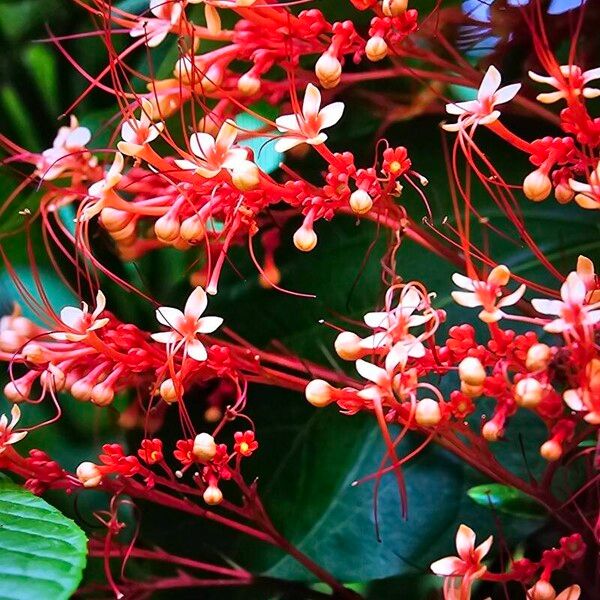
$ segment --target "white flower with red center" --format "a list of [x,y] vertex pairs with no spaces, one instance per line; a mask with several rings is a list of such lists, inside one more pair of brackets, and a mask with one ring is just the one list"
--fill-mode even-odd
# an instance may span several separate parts
[[588,209],[596,210],[600,209],[600,163],[599,161],[595,168],[589,176],[587,183],[579,182],[573,179],[569,179],[569,187],[576,193],[575,200],[581,207]]
[[529,77],[537,82],[549,85],[558,91],[552,92],[542,93],[537,96],[537,101],[547,104],[556,102],[564,98],[569,98],[571,95],[576,97],[581,95],[586,98],[591,99],[600,96],[600,90],[595,88],[586,87],[586,84],[594,80],[600,79],[600,68],[595,68],[584,72],[580,67],[573,65],[562,65],[559,67],[562,77],[543,76],[529,70]]
[[532,304],[536,311],[542,314],[553,315],[558,317],[545,325],[544,330],[553,333],[575,333],[580,327],[591,327],[600,321],[600,301],[593,304],[586,304],[587,289],[585,283],[577,272],[571,272],[561,287],[561,300],[533,299]]
[[86,302],[82,302],[82,308],[67,306],[61,310],[60,316],[61,322],[69,328],[65,331],[58,331],[51,334],[53,338],[59,340],[80,341],[86,338],[89,333],[97,330],[105,326],[109,321],[108,317],[99,318],[100,314],[104,311],[106,304],[106,299],[103,293],[99,290],[96,297],[96,309],[90,314],[89,307]]
[[114,160],[104,178],[91,185],[88,190],[88,195],[92,200],[83,209],[77,221],[83,222],[87,221],[101,212],[110,202],[110,198],[114,193],[113,188],[122,180],[122,172],[124,165],[124,157],[120,152],[116,152]]
[[132,118],[124,121],[121,130],[121,136],[123,141],[118,143],[118,148],[122,153],[127,155],[136,156],[145,144],[149,144],[157,138],[164,129],[164,122],[153,123],[153,106],[151,102],[146,99],[142,99],[141,113],[139,119]]
[[490,66],[483,78],[477,93],[477,99],[469,101],[446,104],[446,113],[459,116],[457,123],[443,125],[443,130],[455,132],[475,124],[488,125],[497,120],[501,115],[500,111],[496,110],[496,106],[511,101],[519,91],[521,84],[511,84],[501,88],[501,74],[494,66]]
[[461,524],[456,535],[456,547],[458,555],[446,557],[432,563],[431,570],[437,575],[445,577],[444,590],[446,598],[469,598],[472,581],[482,576],[487,568],[481,562],[489,551],[493,541],[493,536],[488,537],[483,543],[475,548],[476,533],[466,525]]
[[317,87],[312,84],[308,84],[305,92],[301,115],[291,114],[278,117],[275,122],[279,131],[285,134],[276,141],[275,149],[279,152],[284,152],[300,144],[318,145],[324,143],[327,139],[327,135],[321,131],[332,126],[341,119],[344,109],[344,105],[341,101],[333,103],[321,108],[321,95]]
[[149,5],[150,11],[158,19],[142,20],[138,26],[131,29],[130,33],[131,37],[139,37],[146,36],[148,47],[155,47],[162,43],[170,31],[171,27],[178,24],[183,14],[183,2],[180,0],[150,0]]
[[198,338],[198,334],[204,334],[213,333],[223,322],[223,318],[212,316],[202,317],[208,303],[207,295],[202,287],[197,287],[190,295],[185,305],[183,312],[177,308],[167,307],[159,307],[156,311],[156,317],[159,323],[170,328],[170,331],[155,333],[151,336],[155,341],[166,344],[169,352],[175,354],[183,346],[185,355],[199,362],[207,360],[207,352],[205,347]]
[[71,167],[73,166],[74,161],[80,164],[82,156],[86,153],[86,146],[91,138],[91,133],[89,129],[85,127],[80,127],[77,119],[73,114],[70,119],[70,125],[59,128],[56,138],[54,140],[52,148],[43,151],[41,158],[36,165],[36,175],[45,180],[52,180],[57,178]]
[[455,284],[466,291],[453,291],[451,295],[454,301],[459,305],[471,308],[480,306],[484,309],[478,315],[481,320],[487,323],[493,323],[505,316],[501,308],[516,304],[522,297],[527,287],[523,284],[514,292],[502,298],[502,287],[506,285],[510,278],[510,271],[505,265],[497,265],[490,273],[485,281],[471,279],[458,273],[453,274],[452,279]]
[[11,410],[11,420],[9,424],[8,419],[4,413],[0,418],[0,455],[6,450],[7,446],[15,444],[21,440],[27,435],[27,431],[15,432],[13,431],[20,419],[21,413],[19,406],[15,403]]
[[221,127],[216,138],[205,132],[196,132],[190,136],[190,148],[192,152],[198,159],[197,161],[181,160],[174,161],[180,168],[186,170],[192,170],[206,178],[211,178],[218,174],[223,168],[232,170],[240,167],[247,159],[247,149],[234,146],[238,131],[234,121],[226,120]]

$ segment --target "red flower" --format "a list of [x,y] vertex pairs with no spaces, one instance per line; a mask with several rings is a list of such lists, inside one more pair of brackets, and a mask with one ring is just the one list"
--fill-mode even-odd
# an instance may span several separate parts
[[138,456],[146,463],[151,465],[163,460],[163,448],[161,439],[153,438],[155,439],[144,439],[141,443],[141,447],[138,451]]
[[184,440],[178,440],[176,443],[176,449],[173,453],[175,458],[179,461],[184,465],[188,465],[192,463],[194,459],[192,452],[194,440],[190,439]]
[[405,173],[410,169],[411,163],[406,148],[402,147],[395,148],[388,148],[383,153],[383,163],[382,168],[385,173],[390,175],[395,178],[399,177]]
[[236,432],[234,435],[235,444],[234,447],[234,451],[239,454],[246,457],[250,456],[258,447],[258,443],[255,439],[255,435],[253,431],[249,430],[243,433],[241,432]]
[[107,467],[104,471],[122,475],[126,477],[130,477],[136,474],[140,471],[141,466],[138,460],[135,456],[131,456],[125,455],[122,447],[118,444],[105,444],[102,448],[104,453],[99,456],[100,461]]

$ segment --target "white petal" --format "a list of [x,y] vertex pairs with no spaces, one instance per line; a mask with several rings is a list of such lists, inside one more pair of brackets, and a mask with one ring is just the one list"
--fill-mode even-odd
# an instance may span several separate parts
[[461,115],[465,113],[473,113],[477,112],[480,107],[480,103],[477,101],[471,100],[473,101],[468,101],[452,103],[446,105],[446,113],[454,115]]
[[388,380],[387,374],[385,370],[369,362],[360,359],[356,361],[356,370],[362,377],[379,385],[385,385]]
[[91,133],[89,129],[85,127],[78,127],[71,132],[70,132],[65,142],[65,146],[71,148],[75,148],[84,147],[90,141],[91,137]]
[[105,308],[106,306],[106,298],[102,291],[98,290],[96,297],[96,308],[91,316],[95,319]]
[[458,304],[462,306],[469,307],[476,307],[481,305],[480,301],[474,293],[466,292],[460,292],[452,291],[451,295],[454,301]]
[[342,117],[344,110],[344,104],[341,102],[335,102],[324,107],[319,113],[319,128],[324,129],[335,125]]
[[366,325],[372,328],[382,328],[386,329],[390,327],[389,313],[385,312],[370,312],[364,315],[364,321]]
[[307,86],[304,97],[302,110],[305,120],[316,118],[319,112],[321,101],[321,94],[317,87],[310,83]]
[[199,340],[195,339],[190,341],[186,344],[186,351],[188,356],[193,359],[199,362],[205,361],[207,358],[207,353],[206,349],[202,343]]
[[238,130],[234,122],[230,120],[226,120],[221,127],[217,135],[216,139],[215,144],[219,150],[225,150],[230,148],[234,143],[238,133]]
[[531,303],[533,307],[537,312],[542,314],[559,315],[564,305],[561,301],[556,300],[538,299],[532,299]]
[[195,163],[191,161],[187,160],[175,160],[175,164],[181,169],[184,170],[188,170],[195,171],[198,169],[198,165]]
[[447,577],[450,576],[462,574],[465,570],[466,566],[464,562],[457,557],[446,557],[432,563],[430,567],[433,572],[438,575]]
[[138,122],[134,119],[129,119],[122,124],[121,131],[121,136],[124,141],[131,143],[138,143],[137,132],[137,126]]
[[502,308],[500,307],[510,306],[516,304],[522,297],[526,289],[526,285],[522,284],[516,291],[504,297],[497,303],[497,307]]
[[494,96],[494,104],[502,104],[510,101],[516,96],[519,91],[521,87],[521,83],[516,83],[503,87],[498,90]]
[[390,346],[393,340],[392,339],[387,332],[378,332],[371,336],[362,339],[359,345],[363,349],[369,350],[373,350],[378,348]]
[[248,153],[247,149],[243,148],[232,148],[227,154],[222,163],[222,168],[233,169],[239,166],[243,162],[247,160]]
[[493,96],[500,86],[501,80],[501,74],[495,66],[491,65],[484,76],[479,87],[477,98],[480,101],[485,100]]
[[570,304],[579,306],[583,304],[586,294],[585,284],[577,274],[576,272],[571,272],[567,277],[566,281],[561,287],[561,296],[564,302]]
[[542,83],[548,84],[556,88],[558,82],[554,77],[544,76],[538,74],[532,71],[528,71],[528,74],[531,79],[537,82]]
[[285,133],[291,131],[299,131],[301,126],[300,125],[298,117],[294,114],[287,115],[283,115],[277,118],[275,122],[279,131]]
[[202,287],[198,286],[190,295],[187,300],[185,305],[184,312],[185,316],[198,320],[207,307],[208,301],[206,293]]
[[452,276],[452,281],[458,286],[462,288],[470,291],[474,291],[475,287],[474,286],[473,280],[465,276],[455,272]]
[[221,317],[210,316],[199,319],[197,326],[197,333],[205,334],[213,332],[219,328],[223,322],[223,320]]
[[469,527],[461,523],[456,535],[456,546],[459,557],[468,560],[470,552],[474,549],[476,536],[475,532]]
[[60,315],[61,321],[68,326],[73,329],[77,329],[81,324],[82,320],[84,317],[84,313],[81,309],[74,307],[67,306],[62,309]]
[[587,193],[592,192],[592,186],[586,183],[579,182],[573,179],[569,179],[569,185],[572,190],[576,192]]
[[548,104],[556,102],[560,100],[565,97],[565,92],[561,91],[556,91],[558,92],[542,93],[537,95],[536,98],[540,103]]
[[200,158],[205,158],[214,151],[215,145],[215,140],[210,134],[203,132],[198,132],[190,135],[190,148],[193,154]]
[[585,406],[583,402],[579,393],[575,389],[566,390],[563,394],[563,399],[566,404],[573,410],[577,412],[585,410]]
[[307,144],[312,145],[319,145],[325,142],[328,138],[326,134],[321,132],[316,136],[305,140]]
[[283,153],[298,145],[305,143],[307,141],[303,138],[295,137],[292,136],[288,137],[287,136],[278,138],[275,144],[274,148],[278,153]]
[[172,331],[168,331],[166,332],[160,332],[151,334],[151,338],[157,342],[166,344],[173,343],[181,338]]
[[173,329],[178,329],[179,325],[185,318],[183,314],[179,309],[171,307],[159,307],[156,311],[156,318],[159,323]]

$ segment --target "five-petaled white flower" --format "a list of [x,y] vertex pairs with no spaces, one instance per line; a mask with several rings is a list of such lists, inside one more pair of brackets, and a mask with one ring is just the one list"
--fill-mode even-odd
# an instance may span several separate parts
[[560,290],[562,300],[532,299],[532,305],[540,314],[554,315],[558,317],[545,325],[544,330],[553,333],[574,333],[579,327],[591,327],[600,321],[600,301],[593,304],[586,304],[587,289],[585,283],[577,272],[571,272],[567,277]]
[[199,285],[190,295],[187,300],[183,312],[176,308],[168,307],[159,307],[156,311],[156,317],[159,323],[170,328],[171,331],[155,333],[151,336],[155,341],[167,344],[168,350],[174,354],[183,346],[184,354],[197,361],[205,361],[207,357],[207,352],[205,347],[197,337],[198,334],[205,334],[214,332],[223,322],[223,318],[212,316],[202,317],[208,303],[207,295]]
[[157,19],[143,20],[135,27],[130,30],[131,37],[137,37],[146,36],[148,47],[155,47],[162,43],[168,34],[172,26],[176,25],[180,20],[183,14],[183,2],[180,0],[150,0],[149,5],[150,11]]
[[60,127],[54,140],[52,148],[43,151],[40,159],[36,165],[36,175],[45,180],[52,180],[57,178],[71,167],[73,161],[80,161],[85,148],[91,137],[91,133],[88,128],[79,126],[77,119],[73,114],[70,119],[70,126],[66,126]]
[[60,315],[61,321],[69,328],[68,331],[58,331],[51,334],[53,338],[59,340],[80,341],[86,338],[89,333],[103,327],[110,321],[108,317],[98,318],[100,314],[104,311],[106,304],[106,299],[102,291],[98,290],[96,298],[96,308],[90,315],[88,303],[82,301],[82,308],[67,306],[62,309]]
[[27,435],[27,431],[15,432],[13,431],[15,427],[20,419],[21,413],[19,406],[15,403],[11,410],[11,421],[9,425],[8,418],[3,414],[0,418],[0,455],[5,451],[7,446],[14,444],[23,439]]
[[516,291],[502,298],[501,288],[507,284],[510,278],[510,271],[505,265],[497,265],[490,273],[485,281],[471,279],[458,273],[453,274],[452,281],[467,292],[455,291],[451,292],[452,299],[459,305],[472,308],[481,305],[483,309],[478,315],[481,320],[487,323],[492,323],[501,319],[504,315],[501,308],[516,304],[524,294],[526,287],[523,283]]
[[553,103],[570,96],[577,96],[582,95],[586,98],[591,99],[600,96],[600,90],[595,88],[585,87],[587,83],[593,80],[600,79],[600,68],[596,68],[586,71],[582,71],[580,67],[573,65],[562,65],[559,67],[562,78],[539,75],[532,71],[529,71],[530,78],[539,83],[547,84],[558,90],[554,92],[541,93],[536,97],[538,101],[546,104]]
[[164,122],[154,123],[152,119],[154,110],[151,102],[144,98],[141,100],[140,119],[131,118],[123,122],[121,130],[121,136],[123,141],[118,143],[119,150],[124,154],[132,156],[136,156],[146,143],[148,144],[157,138],[164,129]]
[[114,194],[113,189],[122,180],[122,172],[124,165],[124,157],[120,152],[116,152],[115,157],[111,166],[103,178],[90,186],[88,190],[88,196],[92,199],[82,210],[78,220],[81,222],[87,221],[101,212],[104,207],[108,204],[107,200],[111,194]]
[[277,140],[275,148],[278,152],[284,152],[300,144],[318,145],[324,143],[327,139],[327,135],[321,131],[334,125],[341,119],[345,105],[341,102],[335,102],[320,109],[321,101],[321,95],[317,87],[312,84],[308,84],[305,92],[301,115],[294,114],[284,115],[277,118],[276,123],[278,130],[286,135]]
[[443,130],[455,132],[475,124],[488,125],[499,119],[501,113],[495,107],[500,104],[508,102],[514,98],[520,89],[521,84],[513,84],[500,88],[501,74],[494,66],[490,66],[483,78],[477,93],[477,99],[469,101],[446,104],[447,113],[458,116],[458,122],[451,124],[443,124]]
[[486,566],[481,564],[482,560],[489,551],[493,541],[493,536],[488,537],[483,543],[475,547],[476,536],[474,530],[461,523],[456,535],[456,547],[458,556],[451,556],[443,558],[433,563],[430,568],[437,575],[445,577],[444,592],[446,598],[469,598],[471,585],[474,580],[482,576],[486,570]]
[[247,148],[233,147],[237,136],[238,130],[234,122],[227,119],[222,125],[216,137],[204,132],[196,132],[190,136],[190,148],[192,152],[198,159],[197,161],[181,160],[174,161],[180,168],[186,170],[192,170],[204,177],[211,178],[218,174],[223,168],[230,169],[235,169],[247,160]]

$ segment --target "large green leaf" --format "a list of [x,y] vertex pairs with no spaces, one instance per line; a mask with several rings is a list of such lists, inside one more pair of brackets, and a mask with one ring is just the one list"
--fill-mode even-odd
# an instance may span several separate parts
[[68,599],[78,586],[86,563],[87,541],[83,532],[76,524],[40,498],[7,481],[0,481],[0,580],[0,599],[5,600],[37,600],[43,598],[57,600]]

